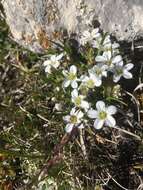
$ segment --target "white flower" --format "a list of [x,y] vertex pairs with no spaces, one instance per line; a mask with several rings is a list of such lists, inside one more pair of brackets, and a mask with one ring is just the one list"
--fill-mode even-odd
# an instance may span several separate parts
[[89,108],[89,103],[83,99],[86,97],[82,95],[78,95],[78,93],[77,89],[75,89],[73,90],[71,96],[72,94],[72,101],[75,105],[76,107],[80,107],[86,110],[90,109]]
[[78,110],[76,112],[76,108],[72,108],[72,111],[71,109],[70,115],[68,115],[62,118],[64,119],[64,120],[67,124],[65,129],[67,133],[70,133],[74,127],[83,128],[83,124],[81,124],[83,116],[84,115],[82,111]]
[[87,30],[83,32],[80,40],[80,44],[84,45],[89,42],[90,44],[93,40],[94,39],[99,38],[101,34],[99,32],[99,28],[96,28],[91,31],[91,32]]
[[80,77],[80,79],[82,82],[81,86],[86,86],[86,87],[91,89],[95,87],[95,86],[98,87],[102,84],[102,82],[101,78],[97,77],[92,73],[89,73],[89,76],[83,75]]
[[92,41],[92,47],[95,48],[96,48],[102,51],[111,51],[111,49],[113,53],[118,53],[119,52],[118,49],[120,45],[118,43],[114,42],[112,44],[110,37],[110,35],[106,35],[105,39],[103,41],[103,37],[100,36],[100,38],[96,38],[98,39]]
[[90,74],[94,74],[96,77],[101,79],[103,77],[101,76],[107,77],[107,70],[108,66],[106,65],[98,64],[96,65],[91,69],[89,71]]
[[72,65],[69,70],[69,72],[67,71],[63,71],[63,74],[66,78],[63,83],[63,87],[65,88],[69,86],[70,84],[72,87],[73,88],[77,88],[78,86],[77,80],[78,82],[77,75],[77,67],[73,65]]
[[51,72],[52,67],[54,67],[56,70],[58,68],[60,64],[60,60],[61,60],[64,54],[62,52],[61,54],[57,56],[55,55],[51,55],[49,59],[45,61],[44,61],[43,65],[45,66],[45,72],[50,74]]
[[112,57],[111,51],[107,51],[102,54],[104,55],[100,55],[96,56],[95,61],[101,63],[109,63],[111,61],[111,57]]
[[122,62],[117,63],[114,68],[113,71],[114,75],[113,76],[113,80],[115,83],[119,81],[121,77],[123,77],[127,79],[131,79],[132,78],[132,74],[128,71],[131,70],[133,68],[133,64],[130,63],[125,65],[123,64],[123,60]]
[[97,129],[101,129],[104,124],[107,126],[108,126],[112,127],[116,125],[116,123],[115,119],[111,116],[116,113],[117,110],[116,107],[111,105],[111,106],[106,107],[104,102],[102,101],[98,101],[96,104],[96,109],[98,110],[94,110],[92,109],[88,111],[88,117],[96,120],[94,122],[94,127]]
[[114,67],[115,64],[121,62],[123,61],[121,60],[123,60],[121,55],[117,55],[113,57],[112,58],[112,54],[111,51],[105,51],[103,54],[103,55],[96,56],[95,61],[99,63],[103,63],[108,65],[110,69],[111,68]]
[[112,43],[112,48],[115,49],[120,47],[119,43],[115,42]]
[[121,55],[117,55],[113,57],[112,58],[111,62],[112,60],[112,64],[114,64],[114,65],[118,63],[123,62],[123,59]]
[[105,38],[104,41],[102,36],[100,36],[100,38],[95,39],[97,40],[93,40],[92,45],[93,48],[96,48],[103,51],[111,50],[112,44],[110,38],[109,34],[108,36],[107,34]]
[[112,45],[110,37],[110,35],[106,35],[106,36],[103,42],[102,47],[103,45],[102,50],[105,51],[111,50]]
[[99,38],[95,40],[93,40],[92,45],[93,48],[101,49],[102,47],[102,43],[101,45],[102,39],[102,37]]

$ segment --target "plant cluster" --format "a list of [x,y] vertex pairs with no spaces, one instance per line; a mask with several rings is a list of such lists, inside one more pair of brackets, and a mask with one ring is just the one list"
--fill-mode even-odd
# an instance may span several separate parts
[[48,59],[44,62],[45,72],[49,78],[56,77],[57,80],[60,79],[59,86],[56,86],[60,89],[60,93],[64,93],[65,101],[64,106],[59,103],[55,105],[58,106],[57,109],[59,108],[63,115],[69,110],[69,114],[63,117],[63,119],[66,123],[66,127],[65,129],[67,133],[70,133],[75,127],[82,128],[93,125],[95,129],[100,129],[104,126],[115,127],[116,125],[116,121],[113,115],[117,113],[117,108],[115,105],[111,105],[113,99],[118,101],[120,94],[116,94],[115,92],[118,87],[120,88],[118,84],[121,78],[130,79],[133,77],[130,71],[133,67],[133,63],[127,63],[127,60],[123,59],[122,55],[120,53],[120,45],[111,39],[111,37],[109,34],[101,32],[99,28],[93,28],[82,33],[74,39],[77,43],[76,52],[78,56],[78,60],[73,60],[70,55],[70,53],[66,47],[64,46],[63,50],[55,54],[49,55]]

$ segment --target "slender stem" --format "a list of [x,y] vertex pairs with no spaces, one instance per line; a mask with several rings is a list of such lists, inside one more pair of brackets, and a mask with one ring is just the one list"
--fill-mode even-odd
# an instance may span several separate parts
[[83,134],[82,129],[78,129],[80,130],[80,143],[83,154],[86,160],[88,159],[85,145],[83,137]]

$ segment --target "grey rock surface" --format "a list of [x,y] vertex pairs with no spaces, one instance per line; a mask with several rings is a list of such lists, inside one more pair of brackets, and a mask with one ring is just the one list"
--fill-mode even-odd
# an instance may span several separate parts
[[82,31],[88,28],[88,24],[92,23],[93,20],[98,20],[100,23],[102,28],[106,31],[113,34],[118,40],[125,40],[130,41],[137,36],[143,36],[143,0],[3,0],[2,3],[4,7],[6,15],[7,22],[9,26],[14,39],[20,44],[24,46],[29,48],[34,51],[39,51],[45,48],[48,48],[50,44],[49,39],[56,39],[60,38],[60,33],[61,29],[66,29],[70,33]]

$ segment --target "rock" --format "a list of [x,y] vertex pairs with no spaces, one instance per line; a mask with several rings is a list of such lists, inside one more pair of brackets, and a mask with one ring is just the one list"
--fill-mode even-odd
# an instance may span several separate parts
[[102,28],[106,31],[113,34],[118,40],[125,40],[129,41],[133,40],[136,36],[143,37],[143,19],[141,19],[143,16],[143,0],[4,0],[2,2],[6,15],[6,19],[9,26],[14,39],[20,44],[34,51],[41,51],[41,50],[49,47],[51,43],[50,43],[49,39],[54,40],[59,39],[61,35],[61,30],[64,29],[71,33],[82,31],[88,27],[88,24],[92,23],[93,20],[98,20],[100,23]]

